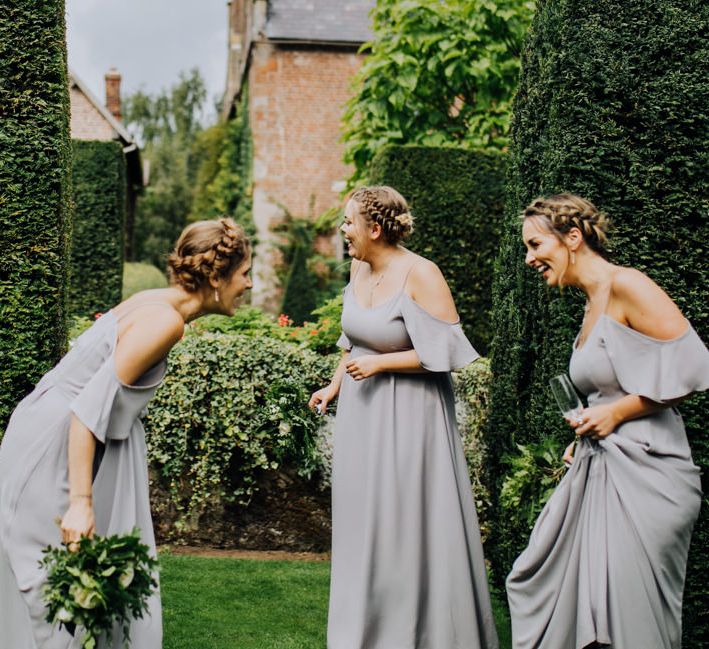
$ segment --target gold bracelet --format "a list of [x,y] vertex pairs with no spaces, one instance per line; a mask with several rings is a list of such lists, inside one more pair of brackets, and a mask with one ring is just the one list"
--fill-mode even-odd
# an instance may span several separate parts
[[79,498],[83,498],[92,499],[92,494],[70,494],[70,500],[72,499]]

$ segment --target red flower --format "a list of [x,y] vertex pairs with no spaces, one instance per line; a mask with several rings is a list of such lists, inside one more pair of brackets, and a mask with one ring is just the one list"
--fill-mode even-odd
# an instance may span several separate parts
[[98,319],[104,314],[100,312],[96,312],[94,316],[95,319]]
[[309,332],[311,336],[317,335],[318,334],[318,330],[312,330]]
[[281,313],[278,318],[278,325],[282,327],[286,327],[292,325],[293,321],[289,318],[289,316],[283,313]]

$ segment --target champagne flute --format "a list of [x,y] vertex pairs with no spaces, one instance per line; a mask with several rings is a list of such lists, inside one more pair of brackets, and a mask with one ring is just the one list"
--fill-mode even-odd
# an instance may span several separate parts
[[567,374],[561,374],[550,379],[550,386],[558,406],[565,418],[580,422],[583,405],[570,379]]
[[[550,386],[558,406],[564,417],[579,423],[581,422],[581,413],[583,405],[570,379],[567,374],[561,374],[550,379]],[[576,439],[571,452],[572,456],[575,451]],[[567,468],[571,466],[569,462],[565,462]]]

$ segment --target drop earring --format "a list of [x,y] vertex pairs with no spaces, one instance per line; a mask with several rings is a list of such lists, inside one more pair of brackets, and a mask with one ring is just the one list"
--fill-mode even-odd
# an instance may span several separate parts
[[570,252],[571,260],[571,264],[574,265],[576,261],[576,259],[575,252],[573,251]]
[[219,303],[220,302],[220,298],[217,287],[214,291],[214,296],[215,302]]

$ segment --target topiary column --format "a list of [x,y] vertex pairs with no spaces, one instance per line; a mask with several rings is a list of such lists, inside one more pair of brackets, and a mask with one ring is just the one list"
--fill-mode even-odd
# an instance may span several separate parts
[[67,262],[67,232],[70,222],[70,173],[69,104],[65,36],[65,0],[4,0],[0,7],[0,435],[14,406],[58,359],[64,349],[66,337],[64,312]]
[[117,142],[83,141],[74,140],[73,147],[72,182],[75,207],[70,258],[69,311],[72,315],[92,316],[98,312],[103,312],[121,301],[124,258],[124,236],[126,217],[126,163],[121,144]]
[[381,149],[372,162],[369,174],[371,183],[389,185],[397,189],[408,201],[415,219],[413,236],[405,242],[406,247],[434,261],[440,268],[451,288],[464,330],[479,353],[486,355],[493,334],[490,319],[493,266],[498,247],[505,202],[505,175],[507,156],[495,151],[464,150],[459,148],[391,145]]
[[[582,318],[581,297],[572,290],[560,294],[544,287],[534,272],[524,268],[518,213],[536,195],[570,191],[584,196],[609,213],[614,224],[612,239],[614,262],[642,269],[674,298],[706,342],[709,338],[707,239],[709,235],[706,197],[709,193],[707,144],[709,81],[709,49],[706,37],[709,19],[709,5],[698,0],[541,0],[524,53],[522,77],[515,107],[506,230],[497,264],[494,286],[492,366],[493,373],[492,410],[488,431],[498,491],[507,467],[499,459],[506,453],[516,453],[515,444],[541,441],[551,437],[568,442],[571,434],[556,412],[547,384],[549,377],[566,370],[573,340]],[[709,581],[709,565],[705,560],[709,532],[705,507],[693,539],[685,598],[684,630],[686,646],[701,647],[700,596]],[[501,582],[528,537],[513,514],[498,507],[490,546],[497,582]],[[709,442],[706,433],[708,395],[698,395],[681,405],[696,462],[708,472]]]

